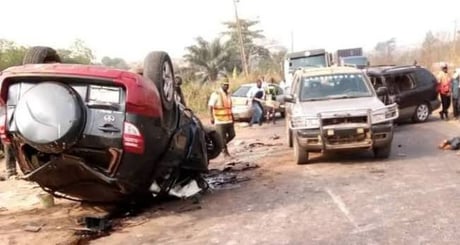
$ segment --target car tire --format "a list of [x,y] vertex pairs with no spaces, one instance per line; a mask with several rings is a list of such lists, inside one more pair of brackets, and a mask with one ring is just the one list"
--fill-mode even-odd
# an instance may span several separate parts
[[429,118],[430,112],[430,108],[427,103],[422,103],[416,107],[412,120],[417,123],[424,122]]
[[16,107],[15,112],[14,122],[19,133],[26,143],[39,151],[47,153],[60,153],[74,145],[79,139],[84,129],[86,118],[86,114],[82,100],[78,93],[69,86],[60,83],[52,82],[44,82],[34,86],[25,92],[21,97]]
[[286,130],[286,134],[288,147],[291,148],[293,147],[292,130],[289,127],[289,122],[287,119],[285,124]]
[[392,147],[391,143],[390,143],[386,145],[381,147],[377,147],[373,149],[375,159],[376,158],[381,159],[385,159],[389,158],[389,157],[391,153],[391,147]]
[[208,160],[211,160],[216,158],[219,156],[223,149],[224,145],[223,139],[221,137],[214,128],[206,127],[205,128],[205,138],[207,150]]
[[162,104],[164,111],[170,111],[173,109],[175,101],[174,76],[174,74],[172,62],[169,56],[166,52],[158,51],[151,52],[145,57],[143,75],[150,80],[155,84],[159,92],[161,98]]
[[297,165],[307,164],[309,159],[309,153],[299,145],[297,138],[296,140],[294,140],[293,148],[294,154],[294,161],[295,161]]
[[57,51],[49,47],[39,46],[35,46],[30,48],[26,51],[26,52],[22,62],[22,64],[32,64],[53,63],[58,63],[62,62],[60,57],[57,53]]

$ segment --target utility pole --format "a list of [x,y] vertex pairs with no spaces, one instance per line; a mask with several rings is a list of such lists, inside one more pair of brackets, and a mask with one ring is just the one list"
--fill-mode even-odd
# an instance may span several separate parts
[[246,57],[242,33],[240,22],[238,15],[237,8],[237,1],[240,1],[238,0],[233,0],[234,6],[235,15],[237,28],[239,40],[241,56],[242,63],[246,78],[249,77],[248,65],[246,61]]
[[455,20],[454,23],[453,41],[452,47],[452,51],[453,59],[452,61],[454,64],[455,65],[457,58],[456,51],[457,31],[457,20]]

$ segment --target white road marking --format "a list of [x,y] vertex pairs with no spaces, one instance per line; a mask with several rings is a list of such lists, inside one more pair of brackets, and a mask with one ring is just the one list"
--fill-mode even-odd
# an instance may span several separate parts
[[326,193],[330,196],[334,203],[336,204],[339,209],[345,216],[348,220],[355,228],[355,229],[359,229],[359,228],[350,212],[341,198],[333,193],[330,189],[326,187],[325,189]]

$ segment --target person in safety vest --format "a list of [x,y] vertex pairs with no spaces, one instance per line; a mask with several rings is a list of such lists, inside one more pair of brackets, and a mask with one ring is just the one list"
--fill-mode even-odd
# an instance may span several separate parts
[[228,91],[229,89],[229,81],[226,77],[221,83],[220,89],[212,93],[208,103],[211,117],[211,123],[215,125],[217,133],[222,137],[224,145],[223,149],[223,153],[225,157],[229,157],[230,155],[227,148],[227,144],[235,137],[234,122],[232,111],[232,104],[231,97]]
[[452,80],[448,72],[448,65],[444,62],[441,66],[442,71],[437,75],[438,84],[437,85],[437,92],[440,94],[442,106],[442,110],[440,114],[441,119],[448,119],[448,110],[450,106],[451,102],[451,84]]

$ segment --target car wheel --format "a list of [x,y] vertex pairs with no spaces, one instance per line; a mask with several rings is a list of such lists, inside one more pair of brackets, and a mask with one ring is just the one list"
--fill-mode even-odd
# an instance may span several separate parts
[[49,47],[37,46],[28,49],[24,56],[22,64],[31,64],[52,63],[57,63],[61,62],[61,58],[60,57],[55,50]]
[[391,152],[391,143],[390,143],[386,145],[381,147],[377,147],[373,149],[374,155],[375,158],[384,159],[388,158],[390,156]]
[[205,138],[207,150],[208,159],[210,160],[214,159],[218,157],[222,151],[224,146],[223,140],[221,137],[213,128],[205,127]]
[[415,113],[413,117],[413,121],[416,122],[425,122],[428,118],[430,114],[430,110],[429,106],[425,103],[422,103],[416,107]]
[[291,123],[287,120],[286,119],[285,125],[286,131],[287,143],[290,148],[294,147],[293,146],[292,131],[289,127],[289,123]]
[[61,83],[45,82],[34,86],[25,92],[21,97],[15,110],[15,123],[19,133],[28,144],[39,151],[47,153],[59,153],[73,146],[78,140],[85,126],[86,116],[82,100],[77,92],[70,87]]
[[158,51],[153,51],[147,55],[144,61],[144,65],[143,76],[154,83],[159,93],[162,104],[163,116],[163,126],[167,128],[173,127],[176,120],[177,116],[174,109],[175,101],[174,77],[174,73],[171,60],[169,56],[166,52]]
[[300,146],[297,140],[294,140],[293,151],[294,149],[294,161],[299,165],[303,164],[307,164],[308,162],[309,155],[308,151],[307,151]]

